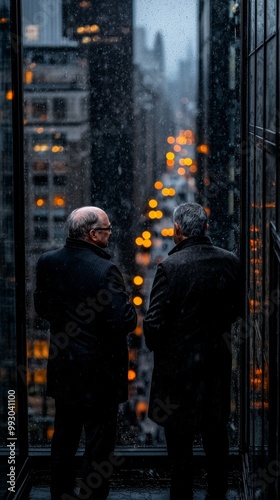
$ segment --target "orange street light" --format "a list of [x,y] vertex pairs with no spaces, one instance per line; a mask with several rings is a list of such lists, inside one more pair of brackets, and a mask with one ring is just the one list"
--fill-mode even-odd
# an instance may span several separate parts
[[136,296],[134,297],[133,298],[133,302],[135,306],[139,306],[142,305],[143,301],[143,300],[140,296]]

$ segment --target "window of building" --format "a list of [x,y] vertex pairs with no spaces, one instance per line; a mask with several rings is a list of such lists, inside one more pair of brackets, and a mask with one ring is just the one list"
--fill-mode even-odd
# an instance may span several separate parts
[[32,167],[34,171],[35,172],[42,173],[47,171],[49,166],[49,161],[37,160],[32,162]]
[[55,174],[63,174],[67,172],[68,167],[66,162],[64,161],[53,161],[52,164],[53,170]]
[[65,207],[66,203],[66,199],[65,195],[61,194],[54,194],[52,202],[54,207],[58,208],[62,208]]
[[67,176],[63,175],[54,175],[53,178],[53,184],[56,186],[65,186],[67,183]]
[[36,209],[40,209],[44,208],[44,209],[48,207],[48,196],[46,195],[41,195],[39,196],[35,196],[35,201],[34,199]]
[[40,209],[39,213],[34,212],[33,221],[36,222],[40,223],[43,222],[47,222],[48,220],[48,213],[41,210]]
[[48,176],[44,175],[37,175],[33,176],[33,182],[34,186],[44,186],[48,185]]
[[59,131],[57,131],[51,135],[51,139],[53,144],[65,146],[67,143],[67,136],[66,134]]
[[61,98],[54,98],[53,101],[53,115],[54,119],[59,121],[67,118],[67,99],[65,98],[59,97]]
[[41,226],[34,226],[34,239],[37,241],[47,241],[49,237],[49,232],[47,227]]
[[44,64],[45,62],[45,55],[44,53],[36,52],[34,53],[32,53],[32,62],[36,64]]
[[[65,241],[66,233],[65,229],[65,225],[60,222],[60,224],[56,224],[54,228],[54,239],[56,242],[57,243],[61,244]],[[62,220],[62,217],[61,218]]]
[[48,105],[47,101],[40,100],[36,101],[37,100],[32,100],[31,105],[31,110],[32,118],[39,119],[40,121],[44,121],[47,119]]

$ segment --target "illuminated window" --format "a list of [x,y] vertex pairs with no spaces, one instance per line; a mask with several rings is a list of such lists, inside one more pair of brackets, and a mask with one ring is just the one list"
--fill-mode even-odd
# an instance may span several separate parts
[[65,196],[59,195],[55,195],[53,198],[53,206],[56,207],[64,207],[65,205]]
[[35,152],[45,152],[49,150],[49,145],[45,143],[43,144],[39,143],[35,143],[37,144],[34,144],[33,149]]
[[24,79],[26,84],[31,84],[33,81],[33,72],[29,70],[25,72]]
[[139,418],[144,418],[148,410],[148,403],[145,401],[139,401],[136,406],[136,413]]
[[35,200],[35,204],[36,208],[46,207],[47,203],[47,199],[46,196],[42,196],[40,197],[36,197]]
[[204,144],[202,144],[198,146],[197,149],[198,152],[201,153],[205,154],[209,153],[209,149],[208,145]]
[[128,370],[128,380],[131,381],[135,380],[136,378],[136,372],[133,370]]
[[54,432],[54,428],[52,427],[50,428],[48,428],[47,431],[47,437],[50,441],[51,440]]
[[45,384],[46,382],[46,369],[35,369],[34,372],[33,377],[35,385],[36,384]]
[[51,149],[53,153],[60,153],[64,151],[64,147],[62,146],[55,145],[51,147],[53,148]]
[[33,343],[33,356],[36,358],[47,358],[49,349],[48,348],[48,343],[47,341],[39,340],[35,340]]
[[6,93],[6,99],[9,100],[13,100],[14,96],[14,94],[13,90],[8,90]]
[[38,41],[39,39],[40,32],[39,27],[39,25],[32,25],[30,24],[25,27],[24,35],[25,39],[29,42]]

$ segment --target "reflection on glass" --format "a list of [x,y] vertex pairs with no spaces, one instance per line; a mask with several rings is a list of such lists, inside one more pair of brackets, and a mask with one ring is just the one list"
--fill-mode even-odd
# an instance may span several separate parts
[[2,161],[0,163],[0,176],[1,180],[0,187],[0,350],[1,354],[0,375],[0,444],[1,466],[1,476],[7,480],[0,483],[0,496],[8,487],[13,488],[11,481],[16,478],[5,474],[13,474],[10,468],[15,465],[13,461],[17,452],[18,446],[12,446],[12,442],[7,439],[17,435],[17,424],[16,357],[16,328],[15,305],[15,277],[14,246],[13,167],[13,161],[12,150],[13,146],[12,133],[12,104],[13,96],[11,78],[10,30],[10,20],[9,3],[2,0],[0,4],[0,94],[1,108],[0,121],[0,145]]

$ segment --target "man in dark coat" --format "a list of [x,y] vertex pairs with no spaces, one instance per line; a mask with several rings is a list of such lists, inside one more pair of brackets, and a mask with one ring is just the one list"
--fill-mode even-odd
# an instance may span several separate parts
[[231,359],[230,337],[231,325],[241,313],[241,279],[239,259],[232,253],[213,245],[209,237],[204,234],[207,228],[207,215],[203,207],[195,203],[186,203],[177,207],[174,212],[174,241],[176,245],[169,253],[169,257],[158,265],[151,293],[149,309],[144,320],[144,332],[146,344],[149,350],[154,352],[154,364],[150,394],[149,417],[158,424],[164,426],[168,454],[171,466],[171,499],[193,499],[192,454],[193,440],[196,433],[201,432],[208,465],[208,498],[217,500],[225,498],[227,487],[227,463],[229,448],[227,426],[230,413]]
[[82,207],[73,211],[68,218],[69,236],[62,248],[44,253],[37,262],[37,280],[34,295],[35,310],[39,316],[50,322],[50,343],[47,370],[47,395],[55,399],[56,410],[53,436],[51,446],[51,500],[60,500],[64,494],[73,494],[75,483],[74,457],[78,448],[82,430],[85,432],[85,444],[83,481],[80,480],[80,496],[87,500],[106,499],[109,491],[109,479],[115,463],[113,455],[116,431],[118,404],[127,400],[128,394],[127,372],[128,368],[128,354],[126,336],[136,328],[136,312],[128,297],[121,272],[110,260],[110,256],[106,250],[112,228],[107,214],[98,207]]

